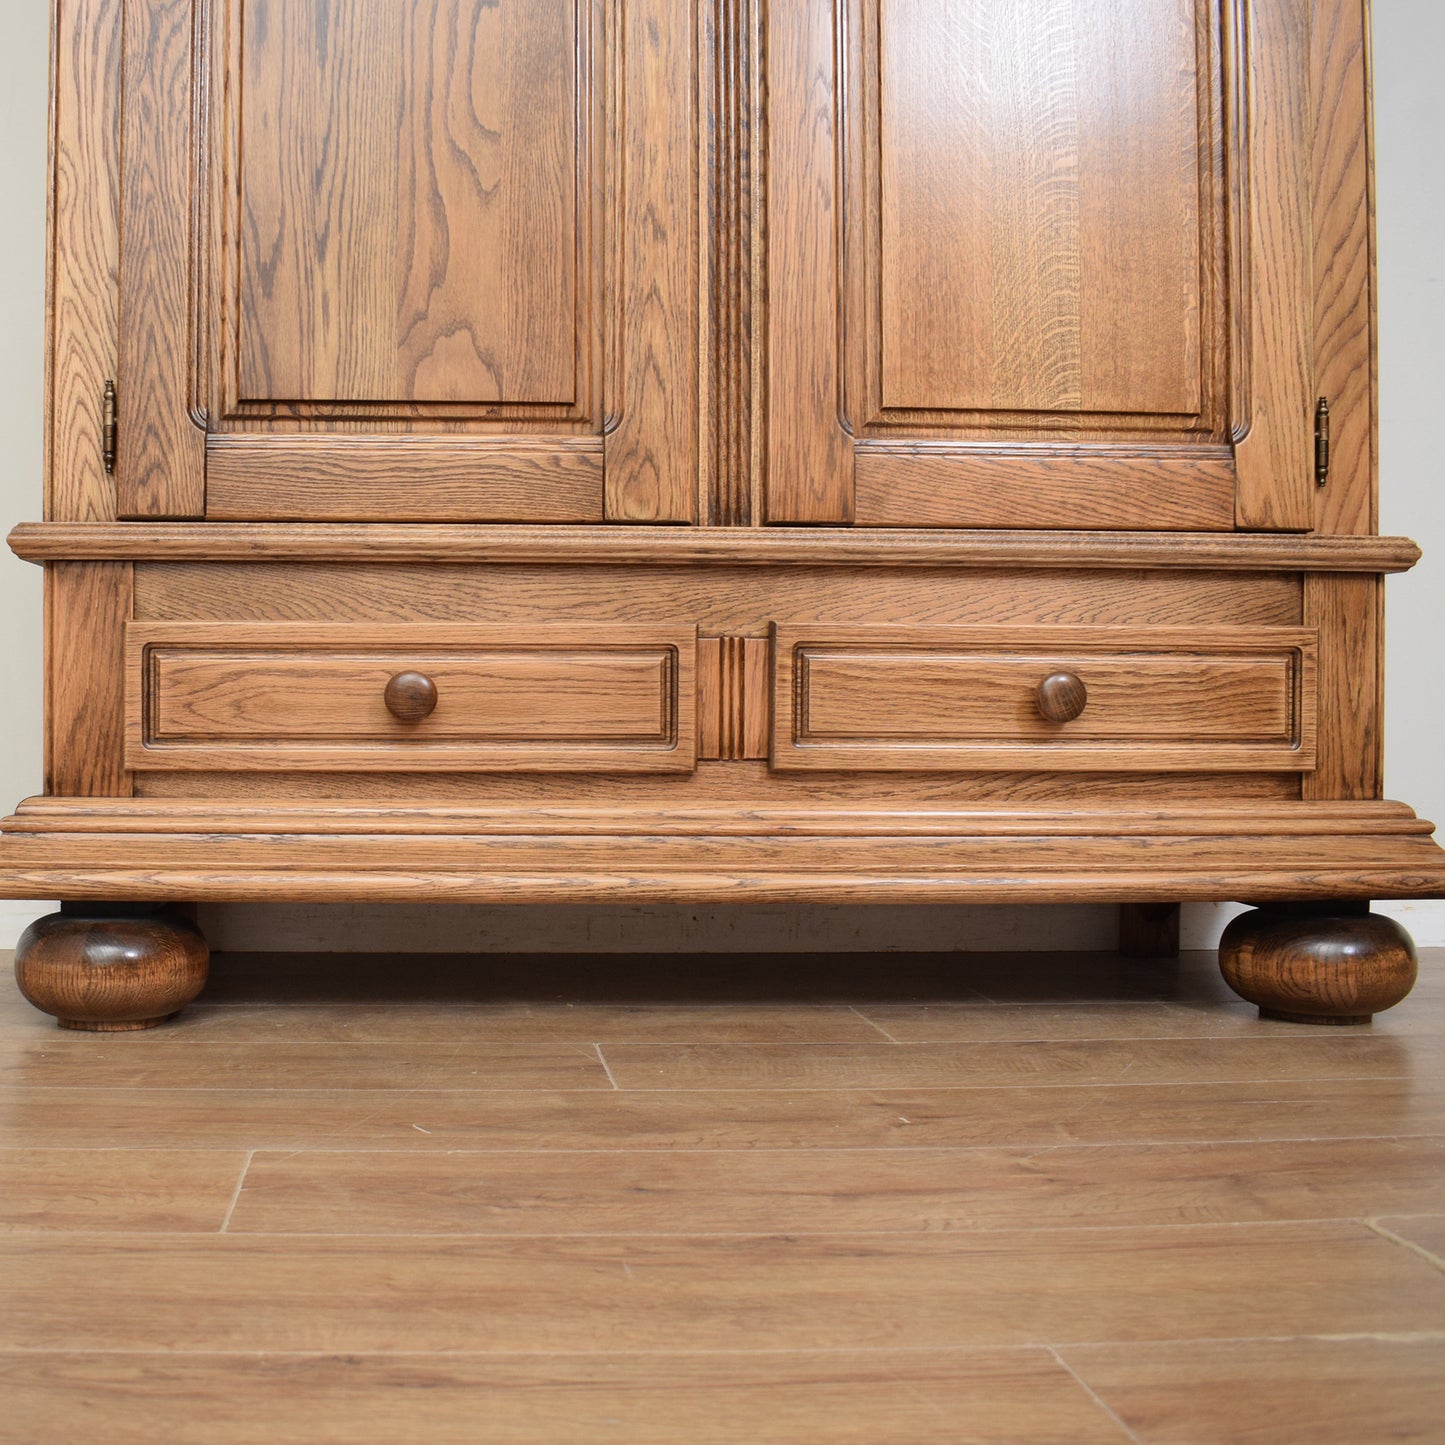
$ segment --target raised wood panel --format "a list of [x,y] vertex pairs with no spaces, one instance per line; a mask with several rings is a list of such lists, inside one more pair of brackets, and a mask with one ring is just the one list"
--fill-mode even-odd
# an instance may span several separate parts
[[1307,625],[1318,630],[1321,641],[1319,681],[1320,714],[1318,767],[1303,780],[1306,799],[1376,799],[1383,792],[1383,587],[1379,577],[1347,574],[1336,576],[1309,576],[1305,583],[1305,616]]
[[[212,517],[552,522],[692,521],[699,499],[700,157],[698,34],[695,0],[641,0],[624,8],[582,0],[433,0],[400,9],[384,0],[326,0],[300,7],[269,0],[133,0],[126,8],[125,126],[120,514],[177,517],[205,514],[207,466],[216,463]],[[338,442],[420,441],[363,459]]]
[[[381,627],[136,623],[127,632],[127,757],[134,768],[474,769],[479,768],[687,771],[694,762],[694,636],[678,628],[496,630],[456,627]],[[434,712],[418,722],[402,722],[390,713],[384,697],[388,679],[408,671],[431,678],[438,698]]]
[[[1018,768],[1030,759],[1037,766],[1064,769],[1179,769],[1308,770],[1315,758],[1315,633],[1301,629],[991,629],[779,628],[775,636],[774,767],[806,769]],[[1066,724],[1047,721],[1040,713],[1038,686],[1056,672],[1076,674],[1088,688],[1083,714]]]
[[121,258],[118,389],[120,430],[116,473],[117,515],[124,517],[200,517],[205,509],[204,434],[190,415],[194,389],[191,318],[194,276],[191,245],[196,201],[191,104],[194,74],[195,0],[128,0],[124,8],[121,206],[124,243]]
[[122,0],[68,0],[57,9],[53,33],[53,89],[49,210],[48,327],[46,434],[46,517],[64,521],[108,521],[116,516],[116,489],[102,462],[102,400],[105,382],[115,377],[118,342],[119,176]]
[[591,72],[589,7],[574,0],[426,0],[400,7],[377,0],[333,0],[301,6],[278,0],[240,0],[229,7],[239,31],[237,146],[233,182],[239,221],[239,282],[236,299],[234,402],[355,402],[585,406],[590,343]]
[[1204,411],[1200,328],[1211,321],[1203,291],[1201,160],[1208,162],[1208,74],[1202,74],[1196,0],[964,0],[893,0],[877,9],[878,157],[881,409],[1200,416]]
[[125,756],[124,629],[132,615],[133,567],[124,563],[69,563],[48,568],[46,577],[45,772],[47,792],[75,796],[126,796],[133,790]]
[[[1312,517],[1311,27],[1308,0],[1050,0],[1042,5],[1015,0],[813,0],[773,11],[770,56],[785,72],[769,90],[769,119],[787,179],[769,188],[769,519],[895,526],[1306,530]],[[1039,446],[1076,449],[1068,466]]]
[[1165,531],[1225,529],[1233,523],[1236,473],[1227,449],[1137,449],[1020,447],[1009,450],[919,442],[863,442],[856,449],[856,521],[863,526],[1037,527],[1062,529],[1137,527]]
[[465,438],[454,436],[322,437],[251,436],[212,436],[207,445],[208,517],[218,520],[427,520],[597,522],[603,521],[603,446],[600,438]]

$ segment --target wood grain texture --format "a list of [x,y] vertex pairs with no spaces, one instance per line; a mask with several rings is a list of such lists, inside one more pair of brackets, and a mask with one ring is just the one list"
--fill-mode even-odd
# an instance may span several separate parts
[[697,518],[701,485],[698,309],[702,274],[698,182],[698,69],[701,58],[697,0],[629,0],[623,11],[626,24],[618,79],[626,105],[620,140],[623,148],[620,271],[615,280],[621,295],[621,376],[615,423],[606,436],[607,517],[615,522],[690,523]]
[[839,125],[836,72],[841,0],[802,0],[798,4],[767,7],[768,88],[767,93],[768,378],[765,516],[768,523],[845,523],[853,521],[853,445],[841,418],[840,336],[838,308],[842,199],[839,193]]
[[[475,769],[689,770],[696,757],[694,635],[681,629],[635,627],[532,630],[530,634],[464,627],[357,628],[345,625],[299,628],[289,624],[132,624],[127,632],[127,759],[133,768]],[[419,722],[400,722],[385,705],[389,678],[416,669],[433,679],[439,699],[435,710]]]
[[223,1223],[249,1158],[246,1151],[181,1149],[165,1151],[42,1149],[0,1147],[0,1231],[105,1231],[163,1233],[216,1232]]
[[124,629],[132,616],[133,568],[125,563],[69,563],[46,569],[45,777],[48,792],[66,795],[128,795],[133,788],[124,758]]
[[[573,1147],[608,1149],[810,1149],[822,1146],[895,1149],[905,1162],[912,1150],[1012,1143],[1033,1148],[1092,1143],[1259,1139],[1285,1141],[1305,1135],[1345,1148],[1349,1140],[1377,1134],[1382,1121],[1413,1134],[1439,1133],[1445,1110],[1437,1089],[1420,1076],[1294,1080],[1248,1079],[1151,1085],[1021,1083],[1006,1088],[654,1091],[562,1088],[467,1091],[444,1088],[402,1091],[385,1079],[375,1088],[312,1086],[265,1088],[227,1079],[225,1088],[166,1088],[159,1073],[128,1088],[92,1086],[72,1077],[65,1085],[67,1110],[56,1110],[56,1089],[35,1084],[7,1085],[7,1137],[35,1148],[190,1148],[198,1137],[227,1148],[324,1149],[337,1145],[418,1154],[462,1148],[548,1150],[564,1139]],[[1375,1030],[1409,1019],[1421,1007],[1418,993],[1404,1011],[1381,1018]],[[1109,1017],[1118,1019],[1117,994],[1104,989]],[[66,1039],[33,1016],[46,1041]],[[386,1007],[392,1017],[406,1001],[393,997]],[[88,1058],[96,1040],[75,1040]],[[354,956],[346,962],[351,980],[359,975]],[[191,1024],[170,1037],[195,1037]],[[1313,1032],[1278,1023],[1297,1037]],[[355,983],[341,987],[342,998],[354,995]]]
[[1372,830],[1360,817],[1341,817],[1335,833],[1298,835],[1268,829],[1266,813],[1255,832],[1117,837],[1105,822],[1099,833],[1010,837],[962,825],[941,845],[938,837],[782,833],[771,836],[450,833],[438,836],[395,834],[266,834],[264,816],[249,834],[177,832],[85,833],[83,817],[62,833],[28,832],[23,817],[8,821],[0,845],[0,888],[7,896],[32,897],[323,901],[327,899],[524,902],[1010,902],[1023,900],[1137,902],[1246,897],[1261,900],[1436,896],[1445,891],[1445,856],[1425,831]]
[[179,916],[108,917],[59,913],[36,920],[21,936],[15,951],[15,977],[19,990],[32,1005],[54,1017],[62,1029],[101,1034],[126,1033],[153,1028],[173,1017],[200,992],[206,981],[209,955],[205,939],[193,922]]
[[859,443],[856,453],[856,520],[860,526],[900,526],[1136,529],[1163,531],[1230,530],[1234,522],[1235,469],[1231,458],[1207,451],[1190,457],[1185,449],[1135,449],[1125,453],[1101,447],[1041,452],[1035,449],[994,450],[934,444]]
[[[1306,631],[1119,629],[841,629],[778,627],[775,637],[773,764],[780,768],[843,769],[1017,768],[1027,756],[1041,769],[1192,769],[1211,756],[1221,769],[1308,769],[1314,764],[1314,635]],[[1037,689],[1050,675],[1066,671],[1084,679],[1088,702],[1074,721],[1058,724],[1041,715]]]
[[709,635],[764,636],[773,619],[786,622],[935,624],[964,623],[1298,626],[1302,616],[1302,583],[1296,575],[1131,570],[1058,572],[1017,569],[900,568],[893,571],[824,566],[807,568],[526,565],[433,567],[395,563],[368,566],[301,563],[242,565],[237,564],[142,564],[137,570],[137,616],[180,621],[254,620],[377,623],[485,620],[489,625],[626,624],[639,617],[693,624]]
[[408,436],[376,437],[212,437],[207,444],[207,516],[216,520],[317,521],[467,521],[600,522],[603,518],[603,453],[600,439],[491,439]]
[[698,638],[698,693],[699,759],[763,759],[768,756],[770,729],[769,639],[731,636]]
[[1445,1161],[1445,1139],[1355,1141],[1349,1170],[1341,1170],[1335,1141],[1221,1145],[1156,1145],[1034,1150],[911,1151],[903,1170],[896,1150],[795,1150],[787,1154],[617,1150],[592,1154],[300,1152],[254,1156],[227,1229],[235,1234],[332,1234],[340,1217],[354,1234],[510,1236],[576,1234],[638,1236],[779,1233],[801,1238],[847,1231],[908,1234],[1015,1227],[1021,1218],[1038,1227],[1240,1223],[1357,1216],[1393,1206],[1431,1208]]
[[190,416],[195,397],[192,348],[194,164],[192,130],[196,10],[190,0],[132,0],[124,6],[123,131],[121,178],[122,234],[118,372],[119,452],[116,470],[117,515],[124,517],[200,517],[205,511],[204,434]]
[[1377,526],[1375,329],[1372,311],[1374,283],[1374,220],[1366,8],[1356,0],[1318,0],[1312,9],[1311,52],[1314,123],[1313,139],[1314,369],[1317,390],[1330,398],[1332,417],[1330,485],[1317,491],[1314,526],[1323,532],[1373,532]]
[[764,230],[763,33],[765,6],[757,0],[712,0],[707,12],[707,111],[705,143],[708,153],[709,354],[705,408],[709,445],[708,522],[719,525],[749,526],[761,515],[762,402],[765,373],[764,283],[767,257]]
[[[159,803],[198,799],[248,803],[272,801],[372,806],[419,802],[447,806],[479,803],[547,808],[581,802],[602,808],[661,810],[677,807],[702,809],[810,806],[817,796],[816,775],[771,770],[764,761],[703,761],[693,773],[661,775],[547,774],[308,773],[147,772],[134,775],[136,794]],[[932,808],[939,805],[1156,807],[1164,774],[1143,773],[972,772],[968,773],[833,774],[829,781],[829,802],[864,808]],[[1299,803],[1298,773],[1171,773],[1166,776],[1171,804],[1212,808],[1233,803]]]
[[339,524],[207,524],[200,526],[21,524],[9,533],[9,546],[26,560],[231,560],[561,562],[666,565],[730,563],[747,566],[861,565],[870,567],[1043,565],[1068,570],[1097,567],[1386,572],[1409,571],[1422,555],[1414,543],[1402,537],[1179,534],[1162,537],[1130,532],[1000,530],[943,534],[929,530],[852,533],[844,529],[771,531],[718,528],[675,530],[501,526],[482,533],[469,527]]
[[1007,0],[980,7],[907,0],[882,10],[877,36],[879,195],[881,410],[1207,415],[1201,372],[1201,329],[1213,323],[1200,288],[1206,269],[1202,170],[1211,160],[1207,75],[1200,75],[1196,0],[1141,5],[1128,0]]
[[[1152,1339],[1186,1331],[1196,1339],[1229,1335],[1246,1299],[1253,1300],[1258,1333],[1276,1336],[1309,1332],[1326,1306],[1342,1333],[1409,1332],[1434,1328],[1442,1289],[1436,1270],[1354,1223],[1275,1226],[1203,1226],[1181,1239],[1174,1230],[1014,1232],[950,1236],[946,1244],[906,1237],[845,1236],[821,1240],[476,1241],[288,1240],[225,1237],[215,1240],[0,1239],[9,1299],[0,1345],[8,1349],[96,1349],[114,1340],[114,1325],[96,1312],[89,1280],[100,1274],[131,1303],[128,1346],[136,1351],[586,1351],[603,1332],[614,1350],[706,1351],[729,1347],[744,1316],[752,1349],[933,1348],[950,1345],[1019,1345],[1045,1338]],[[1267,1275],[1275,1286],[1262,1295],[1256,1283]]]
[[1190,1445],[1251,1435],[1260,1440],[1308,1439],[1323,1445],[1355,1445],[1362,1440],[1428,1438],[1445,1404],[1438,1366],[1443,1339],[1437,1334],[1422,1339],[1319,1339],[1207,1341],[1121,1346],[1068,1346],[1060,1352],[1067,1365],[1138,1438],[1162,1445]]
[[1383,695],[1383,589],[1378,576],[1345,575],[1307,577],[1305,583],[1305,614],[1307,625],[1318,628],[1321,641],[1319,683],[1320,713],[1319,752],[1316,768],[1303,780],[1306,799],[1381,797],[1383,785],[1383,734],[1381,714]]
[[[470,958],[224,956],[193,1027],[112,1044],[57,1035],[12,995],[0,996],[0,1066],[11,1076],[0,1126],[7,1318],[27,1326],[0,1356],[10,1427],[25,1438],[167,1439],[178,1417],[205,1439],[304,1442],[471,1438],[479,1417],[497,1441],[798,1441],[955,1440],[959,1432],[1032,1444],[1126,1438],[1090,1390],[1139,1438],[1171,1441],[1429,1438],[1439,1414],[1440,1221],[1430,1215],[1445,1108],[1436,1061],[1445,989],[1430,967],[1414,1000],[1357,1041],[1259,1023],[1226,1002],[1211,959],[1148,969],[1115,956],[752,957]],[[732,1039],[734,1052],[813,1058],[815,1079],[914,1050],[887,1041],[912,1033],[938,1073],[986,1055],[1001,1084],[985,1088],[613,1089],[588,1038],[686,1051]],[[1089,1052],[1106,1083],[1071,1083]],[[1364,1066],[1354,1077],[1338,1068],[1342,1041]],[[1212,1060],[1204,1082],[1190,1072],[1189,1051]],[[1133,1083],[1174,1066],[1180,1083]],[[235,1214],[224,1208],[249,1163]]]
[[241,35],[237,77],[239,135],[232,184],[241,222],[232,405],[243,402],[413,402],[584,406],[593,319],[588,312],[591,235],[590,75],[577,69],[586,52],[588,7],[566,0],[499,6],[476,0],[432,0],[400,10],[368,0],[339,0],[300,9],[268,0],[249,0],[233,10]]
[[1243,188],[1246,235],[1236,238],[1248,259],[1237,279],[1249,296],[1244,329],[1235,339],[1240,376],[1247,378],[1246,414],[1235,417],[1236,427],[1245,429],[1236,444],[1239,485],[1237,520],[1241,529],[1306,530],[1314,519],[1312,418],[1315,396],[1311,328],[1313,313],[1313,219],[1310,184],[1313,113],[1310,89],[1311,0],[1235,0],[1233,95],[1236,128],[1247,134],[1247,155],[1236,154],[1235,186]]
[[1046,1350],[847,1353],[823,1361],[807,1356],[624,1356],[604,1354],[566,1357],[415,1355],[404,1361],[375,1356],[250,1359],[229,1355],[102,1357],[40,1353],[0,1356],[0,1381],[13,1400],[12,1416],[23,1431],[73,1433],[95,1418],[154,1439],[181,1413],[215,1445],[249,1441],[258,1429],[273,1441],[389,1445],[413,1432],[434,1440],[463,1437],[484,1417],[491,1445],[555,1445],[555,1441],[599,1442],[620,1431],[634,1445],[671,1445],[679,1439],[747,1440],[755,1445],[789,1445],[804,1437],[818,1445],[847,1445],[889,1437],[921,1441],[935,1438],[938,1421],[967,1417],[975,1430],[1001,1440],[1017,1429],[1028,1440],[1059,1445],[1108,1445],[1121,1439],[1117,1427]]
[[1355,908],[1294,910],[1252,910],[1230,921],[1219,943],[1222,974],[1233,990],[1259,1007],[1263,1017],[1310,1024],[1357,1025],[1369,1023],[1375,1013],[1394,1007],[1408,995],[1418,976],[1417,956],[1410,936],[1395,919]]
[[118,335],[120,72],[122,6],[119,0],[67,0],[55,10],[52,34],[52,116],[50,161],[46,435],[46,517],[61,521],[108,521],[116,516],[116,487],[103,468],[100,442],[104,383],[115,376]]
[[[264,828],[273,835],[535,835],[540,828],[571,836],[674,836],[691,832],[725,837],[812,836],[1086,838],[1110,831],[1118,838],[1276,837],[1293,839],[1342,837],[1362,828],[1380,837],[1428,838],[1434,826],[1399,803],[1307,804],[1287,800],[1159,805],[1156,798],[1129,807],[1109,798],[1065,804],[1001,799],[981,803],[896,795],[887,801],[862,793],[849,804],[840,799],[820,799],[813,784],[788,806],[757,804],[743,808],[727,802],[620,807],[610,801],[452,803],[437,801],[413,804],[268,800],[243,802],[208,799],[38,797],[27,800],[0,827],[7,833],[108,835],[137,833],[251,835]],[[713,770],[730,777],[735,770]]]

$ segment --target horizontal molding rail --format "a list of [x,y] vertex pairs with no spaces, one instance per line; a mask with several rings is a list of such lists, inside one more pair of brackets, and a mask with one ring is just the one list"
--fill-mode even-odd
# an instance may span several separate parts
[[17,556],[35,563],[77,561],[352,562],[601,565],[815,566],[1100,569],[1270,570],[1399,574],[1420,560],[1420,549],[1408,538],[1301,534],[967,531],[819,528],[767,529],[561,526],[337,523],[316,524],[138,523],[27,523],[14,528],[7,540]]

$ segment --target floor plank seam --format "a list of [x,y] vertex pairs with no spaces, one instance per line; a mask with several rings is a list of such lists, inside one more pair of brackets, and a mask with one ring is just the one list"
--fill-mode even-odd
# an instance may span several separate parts
[[601,1044],[594,1042],[592,1046],[611,1086],[614,1091],[620,1091],[620,1087],[603,1053]]
[[1116,1412],[1080,1375],[1064,1357],[1057,1348],[1050,1346],[1049,1353],[1056,1362],[1074,1381],[1093,1403],[1110,1421],[1116,1425],[1126,1439],[1136,1445],[1145,1445],[1140,1436],[1136,1434]]
[[1445,1260],[1424,1247],[1397,1234],[1375,1219],[1366,1219],[1362,1221],[1366,1228],[1393,1244],[1417,1256],[1441,1273],[1445,1273]]
[[870,1017],[855,1005],[849,1005],[849,1010],[867,1025],[876,1030],[889,1042],[895,1044],[900,1042],[896,1037],[875,1020]]
[[257,1151],[252,1150],[247,1153],[219,1229],[218,1233],[227,1235],[236,1208],[244,1188],[246,1178]]

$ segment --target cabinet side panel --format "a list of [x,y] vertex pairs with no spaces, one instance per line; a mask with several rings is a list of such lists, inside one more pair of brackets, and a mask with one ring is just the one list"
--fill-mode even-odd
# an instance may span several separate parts
[[1335,533],[1370,533],[1376,529],[1376,494],[1374,470],[1374,332],[1372,305],[1373,197],[1370,181],[1370,140],[1366,18],[1361,0],[1316,0],[1311,50],[1316,121],[1314,143],[1315,367],[1317,390],[1328,398],[1331,410],[1331,461],[1328,485],[1316,492],[1315,529]]
[[59,521],[114,520],[115,494],[102,460],[103,393],[105,382],[114,376],[117,328],[119,94],[121,43],[121,0],[57,0],[53,18],[53,75],[50,217],[46,517]]
[[1305,580],[1305,621],[1319,631],[1319,737],[1316,769],[1305,776],[1303,794],[1307,800],[1346,799],[1374,799],[1382,796],[1382,579],[1374,574],[1313,575]]
[[63,796],[127,796],[133,785],[124,764],[125,678],[123,629],[132,612],[133,570],[129,563],[71,563],[50,565],[46,578],[46,792]]

